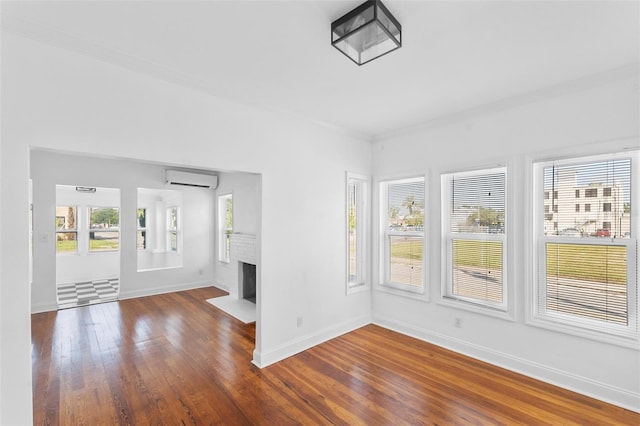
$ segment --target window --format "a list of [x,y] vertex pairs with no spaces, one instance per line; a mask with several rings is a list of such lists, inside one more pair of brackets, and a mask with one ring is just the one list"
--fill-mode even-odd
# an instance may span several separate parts
[[380,185],[382,232],[381,256],[383,260],[382,281],[383,285],[415,293],[424,293],[424,252],[423,248],[424,240],[425,210],[425,181],[423,177],[383,182]]
[[443,233],[445,237],[443,256],[446,260],[447,264],[443,295],[445,299],[464,302],[503,311],[507,310],[505,275],[506,253],[506,167],[443,175],[442,179]]
[[606,197],[610,197],[612,194],[612,188],[610,187],[605,187],[607,188],[603,188],[603,196]]
[[233,232],[233,201],[232,194],[218,195],[218,260],[226,263],[230,262],[230,239]]
[[575,191],[575,198],[580,198],[580,191],[581,190],[577,189]]
[[545,205],[544,207],[545,211],[545,213],[549,213],[550,207],[549,205]]
[[78,240],[77,236],[78,232],[77,225],[77,206],[56,206],[56,254],[71,253],[78,253]]
[[556,204],[557,205],[553,205],[552,208],[553,213],[558,213],[558,205]]
[[575,212],[580,212],[580,204],[575,204]]
[[[536,272],[533,323],[577,334],[620,343],[630,337],[636,339],[638,335],[637,266],[635,233],[630,227],[636,224],[631,221],[632,185],[637,185],[637,176],[632,176],[632,154],[625,154],[571,159],[534,164],[534,194],[538,194],[534,204],[536,210],[535,231],[535,254]],[[586,204],[583,213],[562,207],[573,202],[569,195],[573,195],[576,187],[584,187],[585,197],[597,197],[596,185],[608,185],[618,197],[615,202],[603,204],[603,210],[591,213],[591,204]],[[558,217],[560,231],[551,230],[544,218],[542,193],[556,189],[560,195],[558,201],[561,213]],[[633,161],[637,161],[637,154],[633,154]],[[570,233],[561,232],[568,229],[574,231]]]
[[138,250],[145,250],[147,247],[147,237],[146,224],[147,210],[144,208],[137,208],[137,225],[136,242],[136,246]]
[[111,207],[91,207],[89,210],[89,252],[115,251],[119,249],[119,208]]
[[346,191],[347,195],[346,200],[346,216],[347,258],[347,292],[349,293],[358,289],[365,289],[368,287],[366,270],[367,262],[368,243],[366,237],[368,233],[368,180],[366,177],[348,173]]
[[179,250],[179,209],[177,206],[167,207],[167,251],[177,253]]

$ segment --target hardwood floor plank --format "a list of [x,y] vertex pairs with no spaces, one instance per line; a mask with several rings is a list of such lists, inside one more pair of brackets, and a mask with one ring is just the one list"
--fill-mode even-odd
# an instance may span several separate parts
[[425,425],[514,425],[640,425],[639,414],[517,374],[377,326],[366,326],[263,369],[251,365],[255,336],[255,324],[243,324],[206,302],[210,298],[227,294],[215,288],[206,288],[32,315],[32,352],[35,425],[166,425],[189,424],[260,425],[384,425],[388,424]]

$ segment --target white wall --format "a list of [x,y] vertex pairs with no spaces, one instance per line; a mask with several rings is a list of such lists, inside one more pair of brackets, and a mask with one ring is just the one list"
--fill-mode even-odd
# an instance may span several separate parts
[[[183,249],[180,268],[139,272],[135,237],[139,187],[165,189],[164,174],[166,167],[129,161],[63,154],[33,149],[31,153],[31,175],[33,183],[34,232],[32,300],[32,312],[38,312],[56,309],[55,286],[56,275],[63,283],[74,278],[70,270],[57,271],[56,264],[61,267],[65,266],[80,273],[77,279],[88,279],[82,272],[85,268],[78,268],[78,262],[98,263],[108,261],[120,264],[120,299],[210,285],[213,281],[214,213],[214,194],[212,190],[184,187],[170,187],[181,194],[183,207]],[[119,253],[99,253],[83,256],[55,255],[55,223],[56,185],[65,185],[115,188],[120,190],[121,239]]]
[[[374,322],[535,377],[640,411],[640,348],[621,347],[525,325],[526,293],[531,285],[530,162],[534,158],[574,154],[581,155],[639,145],[639,101],[637,68],[632,67],[626,75],[614,74],[608,82],[605,78],[592,79],[595,85],[588,87],[557,88],[538,96],[518,99],[446,119],[378,141],[374,145],[374,168],[377,178],[419,171],[426,172],[429,179],[427,212],[429,250],[427,281],[430,303],[377,291],[373,293]],[[509,279],[515,292],[515,322],[452,308],[438,304],[443,273],[441,269],[440,173],[464,169],[492,166],[507,163],[513,212]],[[461,329],[454,326],[455,318],[461,318]]]
[[[233,232],[256,235],[260,213],[260,175],[245,173],[220,173],[219,184],[216,191],[216,204],[218,195],[233,194]],[[238,295],[238,265],[219,261],[218,248],[216,243],[215,268],[215,286],[227,290],[232,295]]]
[[[262,218],[256,230],[259,248],[257,333],[254,363],[265,365],[370,321],[370,293],[345,296],[344,191],[345,170],[370,175],[371,148],[369,143],[323,127],[211,97],[84,56],[29,40],[3,30],[1,45],[2,82],[0,197],[3,209],[0,215],[0,228],[3,232],[0,250],[0,360],[1,424],[29,424],[31,419],[30,330],[30,289],[28,283],[28,193],[30,147],[34,147],[183,165],[188,167],[261,173],[261,202]],[[122,188],[122,210],[135,205],[135,190]],[[135,265],[123,266],[121,274],[134,274]],[[302,327],[295,326],[298,315],[303,317]],[[305,214],[288,214],[299,210]],[[34,286],[34,298],[39,289]]]

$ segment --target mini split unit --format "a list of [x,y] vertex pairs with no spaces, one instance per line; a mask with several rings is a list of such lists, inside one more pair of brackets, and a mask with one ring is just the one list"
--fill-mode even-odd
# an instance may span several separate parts
[[218,182],[218,176],[210,175],[171,170],[166,170],[166,183],[172,185],[177,185],[203,188],[216,189]]

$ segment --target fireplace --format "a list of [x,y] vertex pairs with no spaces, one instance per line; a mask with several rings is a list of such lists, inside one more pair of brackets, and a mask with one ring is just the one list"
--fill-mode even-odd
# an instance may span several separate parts
[[256,302],[256,266],[257,265],[243,262],[239,262],[240,264],[240,275],[239,280],[242,286],[242,298],[251,302],[255,304]]
[[233,233],[230,237],[230,259],[231,263],[237,265],[237,285],[230,288],[229,291],[230,295],[240,299],[245,299],[256,304],[256,285],[257,281],[256,270],[257,261],[256,250],[256,239],[255,235],[238,233]]

